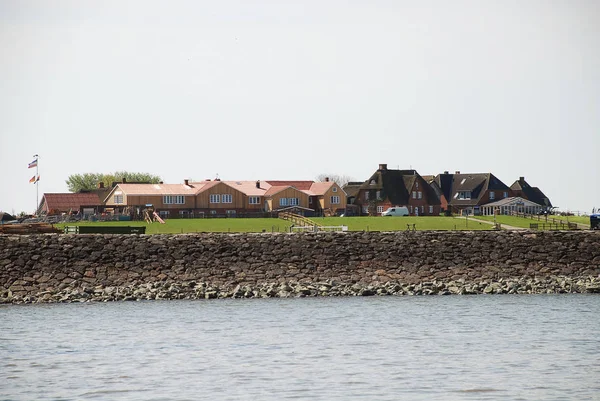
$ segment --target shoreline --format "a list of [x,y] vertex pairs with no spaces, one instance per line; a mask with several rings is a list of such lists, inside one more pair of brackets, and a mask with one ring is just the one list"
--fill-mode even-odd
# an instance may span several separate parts
[[457,281],[441,282],[437,281],[412,284],[393,282],[366,284],[357,284],[328,282],[318,283],[267,283],[256,286],[238,285],[234,288],[221,288],[204,283],[191,282],[158,282],[120,287],[67,287],[60,290],[47,290],[39,293],[22,296],[7,290],[0,292],[0,304],[22,304],[100,302],[142,301],[153,300],[191,300],[279,298],[383,296],[436,296],[459,295],[518,295],[563,294],[600,294],[600,278],[591,276],[583,277],[557,277],[541,279],[523,278],[492,280],[484,280],[471,282]]

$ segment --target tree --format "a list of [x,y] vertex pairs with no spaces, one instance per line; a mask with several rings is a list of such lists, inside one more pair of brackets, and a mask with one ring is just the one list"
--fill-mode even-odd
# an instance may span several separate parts
[[326,181],[327,177],[330,181],[337,183],[340,187],[342,187],[348,183],[348,182],[353,181],[353,178],[349,176],[345,175],[331,174],[319,174],[316,179],[317,181],[322,182]]
[[94,173],[75,174],[70,175],[66,181],[69,191],[74,192],[79,192],[83,190],[90,190],[98,188],[98,183],[103,183],[105,187],[110,187],[113,182],[122,182],[124,178],[128,182],[160,183],[161,179],[160,177],[145,173],[144,173],[122,171],[108,174]]

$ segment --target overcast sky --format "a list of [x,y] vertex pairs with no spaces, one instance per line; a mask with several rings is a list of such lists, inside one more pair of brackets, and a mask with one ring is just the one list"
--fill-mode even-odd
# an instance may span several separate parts
[[76,173],[129,171],[153,173],[168,183],[219,177],[224,180],[311,179],[324,172],[349,176],[364,181],[384,162],[391,168],[414,168],[422,175],[459,170],[464,173],[491,172],[509,186],[521,176],[542,190],[560,209],[585,212],[600,206],[600,1],[590,0],[499,0],[411,1],[405,0],[199,1],[0,1],[0,211],[33,212],[36,205],[36,187],[28,182],[35,170],[26,167],[39,153],[40,192],[67,192],[66,179]]

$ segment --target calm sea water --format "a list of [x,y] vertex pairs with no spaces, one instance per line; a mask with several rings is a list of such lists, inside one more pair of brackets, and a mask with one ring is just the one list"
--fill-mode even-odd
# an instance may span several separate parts
[[424,400],[600,400],[600,296],[570,295],[542,296],[455,296],[183,301],[0,306],[0,400]]

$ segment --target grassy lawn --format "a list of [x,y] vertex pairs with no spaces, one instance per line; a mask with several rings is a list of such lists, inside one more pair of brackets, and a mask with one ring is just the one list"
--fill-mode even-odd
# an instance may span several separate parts
[[281,219],[269,218],[209,218],[205,219],[167,219],[163,225],[157,222],[149,224],[143,221],[96,222],[86,222],[62,224],[55,225],[62,229],[65,225],[116,226],[146,226],[146,234],[188,233],[205,232],[263,232],[284,232],[289,231],[290,223]]
[[[529,228],[531,223],[561,223],[559,222],[567,223],[567,222],[584,224],[589,226],[589,218],[572,216],[567,217],[565,216],[556,216],[552,215],[548,217],[546,222],[546,216],[534,216],[534,218],[526,218],[513,216],[499,215],[495,217],[497,223],[504,224],[516,227]],[[475,216],[475,218],[492,222],[494,221],[494,216]]]
[[[146,226],[146,234],[171,233],[222,232],[278,232],[288,232],[291,224],[284,220],[273,218],[208,218],[206,219],[168,219],[165,224],[154,223],[148,224],[142,221],[98,222],[86,222],[62,224],[57,224],[56,227],[63,229],[65,225],[122,226]],[[481,222],[467,221],[463,218],[445,217],[407,217],[337,217],[313,218],[315,222],[324,226],[338,226],[343,225],[348,226],[348,231],[403,231],[407,229],[407,223],[412,230],[414,223],[416,230],[490,230],[491,226]]]
[[395,217],[388,217],[379,216],[375,217],[336,217],[314,218],[313,220],[324,226],[347,225],[349,231],[402,231],[407,230],[407,224],[412,229],[414,223],[416,230],[479,230],[492,229],[488,225],[451,217],[434,216],[420,217],[411,216]]

